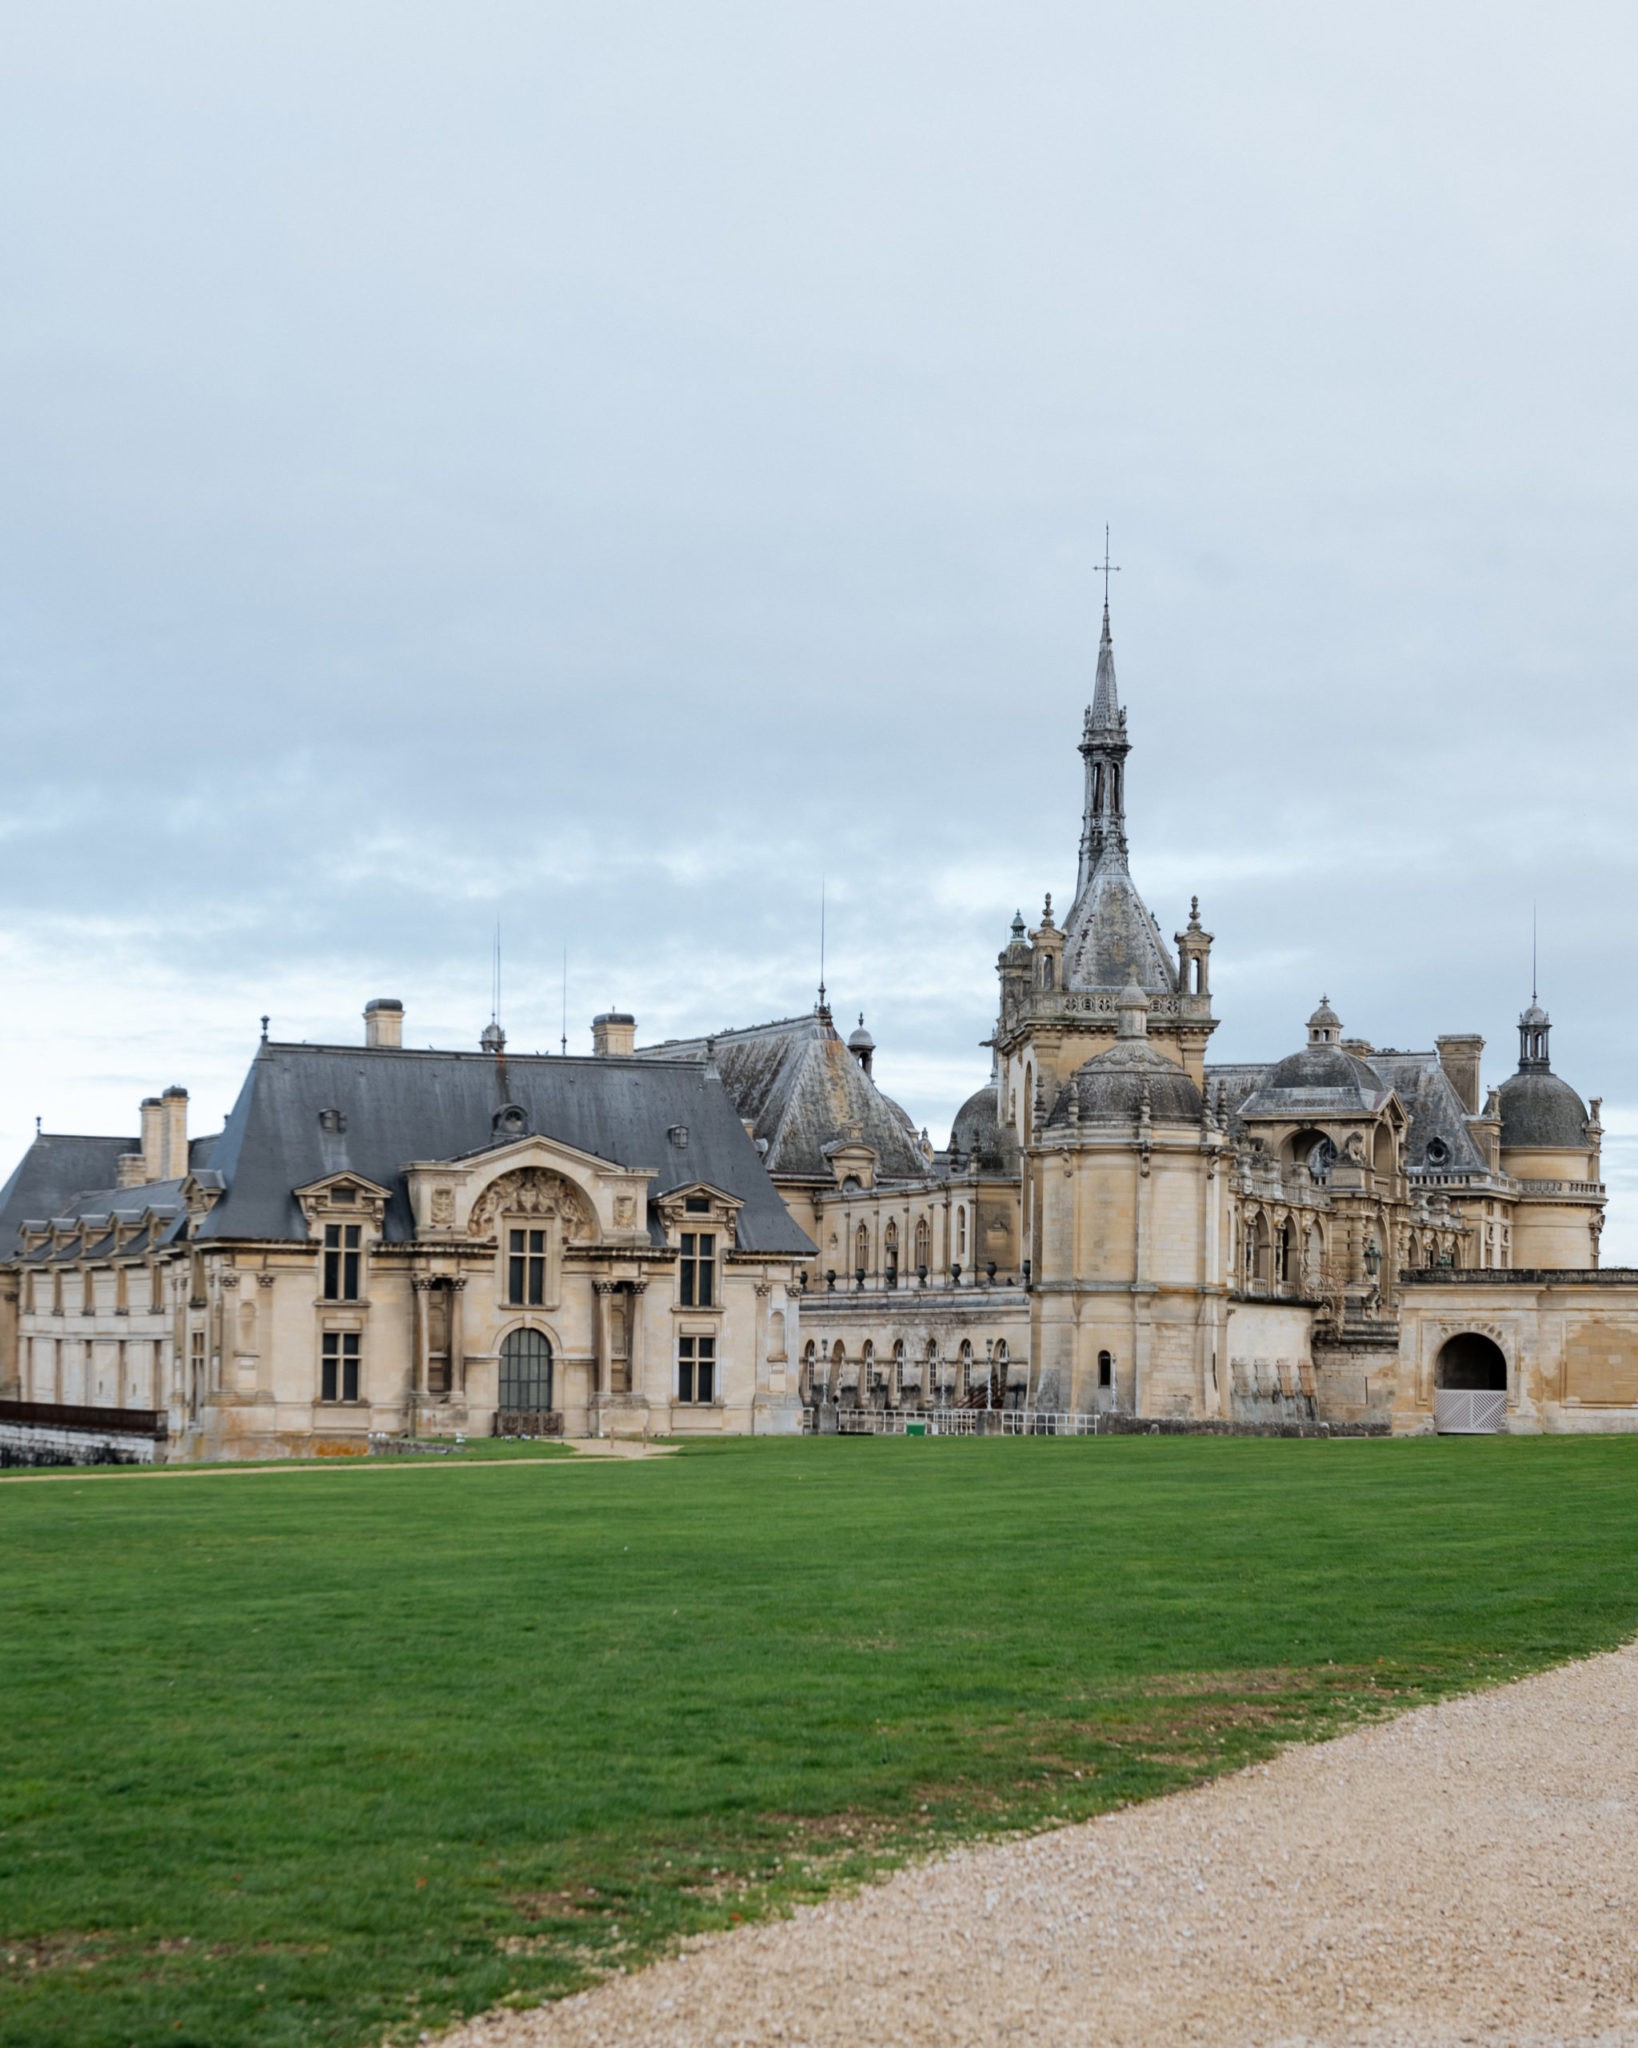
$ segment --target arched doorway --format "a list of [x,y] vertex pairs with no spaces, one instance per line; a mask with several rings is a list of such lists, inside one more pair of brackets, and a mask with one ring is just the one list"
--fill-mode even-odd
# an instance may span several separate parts
[[1461,1332],[1445,1340],[1435,1359],[1435,1423],[1439,1433],[1497,1433],[1505,1429],[1508,1374],[1506,1356],[1491,1338],[1476,1332]]
[[521,1327],[510,1332],[501,1344],[498,1407],[505,1416],[543,1415],[553,1408],[553,1357],[551,1343],[542,1330]]

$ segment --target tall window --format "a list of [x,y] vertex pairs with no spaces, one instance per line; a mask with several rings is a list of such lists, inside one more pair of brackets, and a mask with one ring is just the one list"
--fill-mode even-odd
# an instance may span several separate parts
[[328,1224],[324,1226],[323,1297],[329,1300],[357,1300],[360,1294],[361,1226],[356,1224]]
[[870,1262],[869,1253],[869,1237],[867,1225],[862,1221],[857,1228],[855,1239],[855,1260],[856,1270],[868,1271]]
[[682,1307],[707,1308],[715,1305],[715,1234],[687,1232],[681,1235],[681,1253],[679,1275],[679,1302]]
[[331,1332],[323,1333],[321,1368],[321,1399],[327,1402],[356,1401],[359,1397],[360,1335],[355,1332]]
[[551,1344],[544,1332],[534,1329],[521,1329],[510,1332],[503,1343],[500,1356],[499,1405],[502,1410],[538,1412],[552,1409],[553,1359]]
[[930,1234],[927,1220],[923,1217],[917,1221],[915,1228],[915,1262],[918,1269],[927,1267],[930,1262]]
[[679,1337],[678,1370],[678,1402],[695,1404],[710,1403],[715,1397],[715,1337],[697,1335]]
[[1113,1383],[1113,1361],[1111,1353],[1102,1349],[1098,1354],[1098,1385],[1103,1388],[1111,1388]]
[[542,1229],[519,1228],[510,1230],[508,1238],[508,1274],[507,1299],[510,1304],[540,1306],[545,1300],[546,1260],[546,1232]]

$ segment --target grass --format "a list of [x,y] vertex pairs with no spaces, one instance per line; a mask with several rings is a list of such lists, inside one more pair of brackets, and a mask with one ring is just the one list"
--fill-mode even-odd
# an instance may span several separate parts
[[441,1459],[408,1470],[173,1479],[119,1474],[0,1488],[0,2041],[11,2047],[380,2043],[508,1997],[540,1999],[665,1948],[974,1834],[1041,1826],[1170,1789],[1380,1712],[1608,1646],[1638,1629],[1638,1437],[1318,1442],[1180,1439],[733,1442],[646,1462],[523,1460],[457,1479]]

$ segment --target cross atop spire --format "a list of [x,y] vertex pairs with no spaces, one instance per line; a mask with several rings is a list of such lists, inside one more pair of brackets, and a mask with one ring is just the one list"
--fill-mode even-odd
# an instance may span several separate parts
[[1106,541],[1104,561],[1097,566],[1103,575],[1104,581],[1104,632],[1107,637],[1109,620],[1109,578],[1112,573],[1121,573],[1121,565],[1112,564],[1110,557],[1110,529],[1106,522]]

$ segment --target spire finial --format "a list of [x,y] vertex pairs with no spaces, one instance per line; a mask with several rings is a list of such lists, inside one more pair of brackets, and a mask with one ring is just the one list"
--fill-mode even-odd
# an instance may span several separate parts
[[821,878],[821,914],[819,975],[817,1013],[822,1018],[829,1018],[825,975],[827,886],[826,877]]
[[1114,573],[1120,573],[1121,565],[1112,564],[1110,557],[1110,529],[1106,522],[1105,534],[1106,538],[1105,555],[1102,563],[1098,565],[1104,580],[1103,619],[1103,632],[1106,639],[1109,634],[1109,578]]

